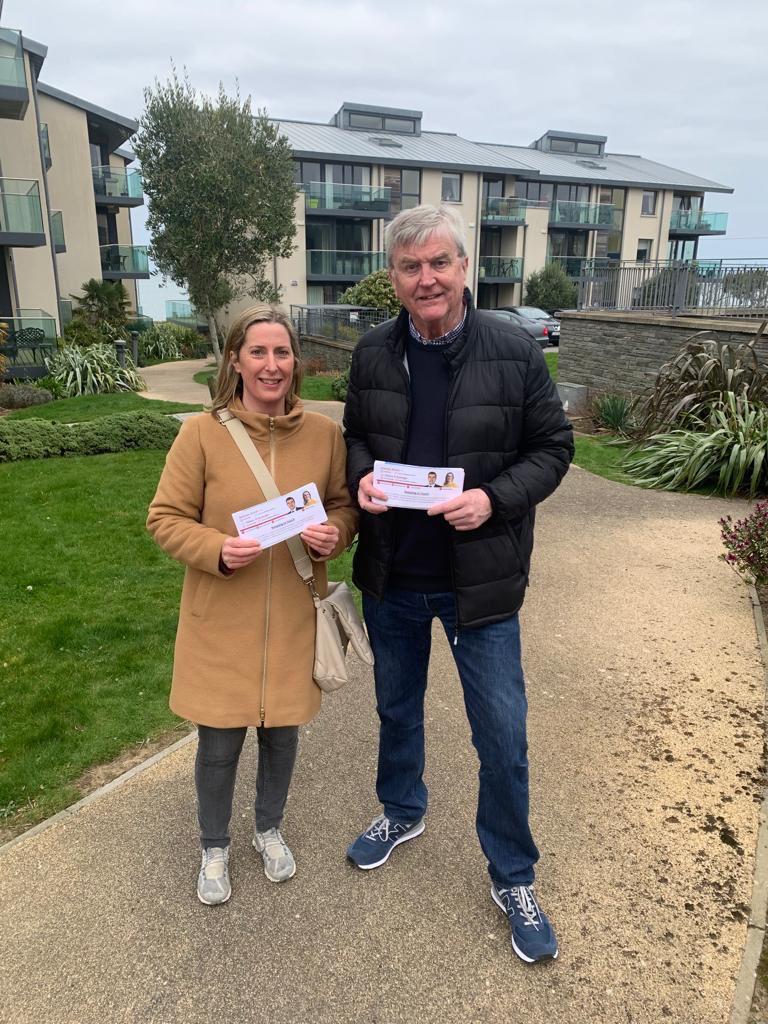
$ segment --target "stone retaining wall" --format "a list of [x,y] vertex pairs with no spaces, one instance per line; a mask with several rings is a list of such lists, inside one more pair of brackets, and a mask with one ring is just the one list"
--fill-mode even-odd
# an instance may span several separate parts
[[348,368],[351,355],[355,348],[356,342],[337,341],[306,336],[301,336],[300,343],[302,358],[305,364],[311,360],[317,360],[323,363],[318,369],[325,370],[337,370],[342,371]]
[[[561,316],[561,332],[558,379],[564,382],[586,386],[592,392],[641,394],[652,385],[661,366],[675,355],[689,338],[698,331],[712,331],[720,341],[738,344],[747,341],[757,333],[759,321],[733,321],[698,318],[610,313],[564,312]],[[768,366],[768,332],[758,342],[756,352]]]

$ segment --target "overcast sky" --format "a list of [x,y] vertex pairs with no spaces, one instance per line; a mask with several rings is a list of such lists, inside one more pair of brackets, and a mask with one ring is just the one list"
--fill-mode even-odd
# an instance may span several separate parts
[[[110,5],[102,0],[4,0],[2,22],[49,46],[41,80],[127,116],[140,116],[145,85],[167,77],[171,60],[187,69],[194,87],[213,94],[221,80],[229,93],[236,86],[273,117],[326,122],[345,100],[422,110],[424,130],[452,131],[469,139],[526,145],[550,128],[608,135],[608,152],[635,153],[734,187],[734,195],[707,194],[706,209],[729,212],[728,236],[702,241],[699,254],[726,258],[768,256],[768,3],[761,0],[637,0],[632,5],[609,0],[506,0],[347,2],[336,0],[271,3],[240,0],[130,0]],[[161,290],[156,280],[140,283],[146,313],[163,316],[163,299],[177,296],[176,288]],[[134,220],[135,241],[145,241],[141,209]]]

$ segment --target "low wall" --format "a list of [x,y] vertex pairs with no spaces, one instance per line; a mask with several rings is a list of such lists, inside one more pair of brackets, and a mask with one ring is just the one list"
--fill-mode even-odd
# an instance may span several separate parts
[[[691,336],[698,331],[712,331],[719,341],[739,344],[747,341],[757,333],[760,322],[619,313],[563,312],[561,317],[561,331],[558,380],[574,384],[583,385],[593,392],[641,394],[652,386],[660,367],[674,356]],[[756,349],[760,360],[768,364],[768,333],[758,341]]]
[[355,342],[337,341],[306,336],[300,336],[300,345],[302,357],[305,364],[310,361],[319,361],[323,364],[318,369],[325,370],[337,370],[342,371],[348,368],[351,356],[356,344]]

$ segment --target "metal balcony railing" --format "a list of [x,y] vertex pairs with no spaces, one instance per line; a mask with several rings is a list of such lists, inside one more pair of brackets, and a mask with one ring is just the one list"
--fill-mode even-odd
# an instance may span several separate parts
[[143,200],[143,185],[140,171],[136,169],[121,169],[108,166],[93,166],[92,172],[95,196],[99,199],[117,201],[132,201]]
[[39,234],[43,232],[43,219],[39,185],[37,181],[22,179],[0,178],[0,232],[20,234]]
[[556,201],[551,204],[549,226],[569,226],[591,228],[611,228],[613,224],[615,207],[611,204],[595,204],[565,201]]
[[527,209],[531,208],[548,209],[549,203],[515,197],[488,197],[483,201],[482,210],[482,220],[500,224],[520,224],[524,223]]
[[670,232],[684,232],[694,234],[716,234],[725,233],[727,229],[728,214],[723,212],[711,212],[699,210],[673,210],[670,219]]
[[146,246],[137,246],[112,244],[100,247],[102,273],[105,277],[112,278],[135,276],[149,276],[149,266]]

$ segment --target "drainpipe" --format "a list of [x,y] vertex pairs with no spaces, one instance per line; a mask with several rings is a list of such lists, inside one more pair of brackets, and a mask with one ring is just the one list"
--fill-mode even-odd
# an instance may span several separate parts
[[[56,295],[56,309],[54,313],[55,321],[58,326],[58,332],[60,336],[62,330],[60,316],[61,293],[52,230],[51,206],[48,185],[40,128],[40,122],[38,100],[36,86],[36,76],[32,73],[30,64],[30,76],[32,83],[32,91],[34,103],[35,121],[38,143],[38,147],[47,214],[48,236]],[[0,9],[2,5],[2,0],[0,0]]]

